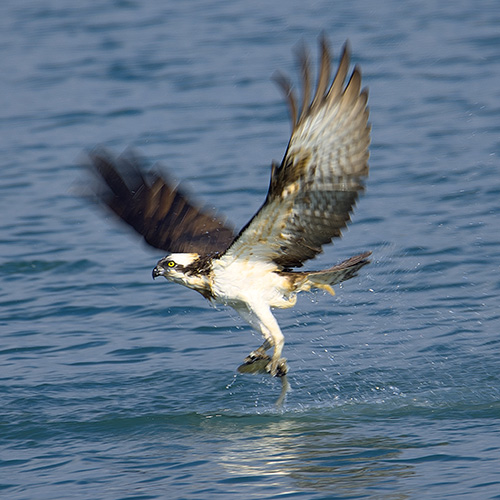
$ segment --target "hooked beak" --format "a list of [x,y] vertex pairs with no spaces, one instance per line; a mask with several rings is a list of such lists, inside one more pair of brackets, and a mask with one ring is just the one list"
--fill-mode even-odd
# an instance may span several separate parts
[[152,274],[152,278],[154,279],[158,277],[159,276],[164,276],[164,268],[158,265],[153,269]]

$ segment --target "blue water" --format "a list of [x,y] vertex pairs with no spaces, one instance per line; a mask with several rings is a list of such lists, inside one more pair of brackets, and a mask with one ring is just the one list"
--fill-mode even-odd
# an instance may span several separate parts
[[[500,6],[497,0],[429,1],[205,1],[4,1],[0,6],[0,239],[0,496],[11,499],[345,499],[500,498]],[[193,291],[151,279],[151,270],[160,254],[149,249],[112,218],[77,195],[85,176],[80,165],[82,151],[102,143],[118,152],[132,145],[152,163],[160,162],[202,199],[229,215],[236,225],[243,225],[260,205],[267,189],[270,161],[281,159],[289,134],[286,106],[270,78],[276,68],[294,75],[293,49],[301,39],[314,49],[320,31],[325,30],[336,52],[347,37],[369,88],[373,137],[368,187],[344,239],[329,247],[313,266],[326,266],[364,250],[373,250],[373,263],[331,296],[321,294],[301,296],[296,308],[276,313],[286,337],[292,389],[282,410],[274,408],[280,382],[269,377],[236,375],[235,367],[261,340],[229,310],[215,310]]]

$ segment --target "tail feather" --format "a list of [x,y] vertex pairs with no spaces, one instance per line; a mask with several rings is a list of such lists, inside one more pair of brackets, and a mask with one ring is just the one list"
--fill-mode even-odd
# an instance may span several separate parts
[[359,270],[370,262],[368,258],[372,252],[366,252],[352,257],[328,269],[319,271],[299,272],[289,273],[294,283],[294,287],[297,292],[302,291],[308,291],[314,288],[322,289],[334,295],[335,293],[332,286],[339,283],[350,279],[356,276]]

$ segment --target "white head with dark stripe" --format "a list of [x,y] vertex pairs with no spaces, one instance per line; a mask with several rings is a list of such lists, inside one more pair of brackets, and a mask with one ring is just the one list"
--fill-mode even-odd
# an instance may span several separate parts
[[183,284],[189,287],[189,275],[186,274],[186,268],[195,262],[199,256],[197,253],[172,253],[159,260],[152,272],[153,279],[159,276],[164,276],[167,280]]

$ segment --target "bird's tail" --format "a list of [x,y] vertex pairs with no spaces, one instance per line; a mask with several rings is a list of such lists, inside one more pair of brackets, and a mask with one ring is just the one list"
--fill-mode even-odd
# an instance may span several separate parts
[[332,286],[339,283],[350,279],[356,276],[359,269],[371,262],[368,259],[372,252],[365,252],[365,253],[352,257],[328,269],[319,271],[299,272],[290,273],[296,292],[305,291],[309,291],[312,289],[322,289],[334,295],[335,293]]

